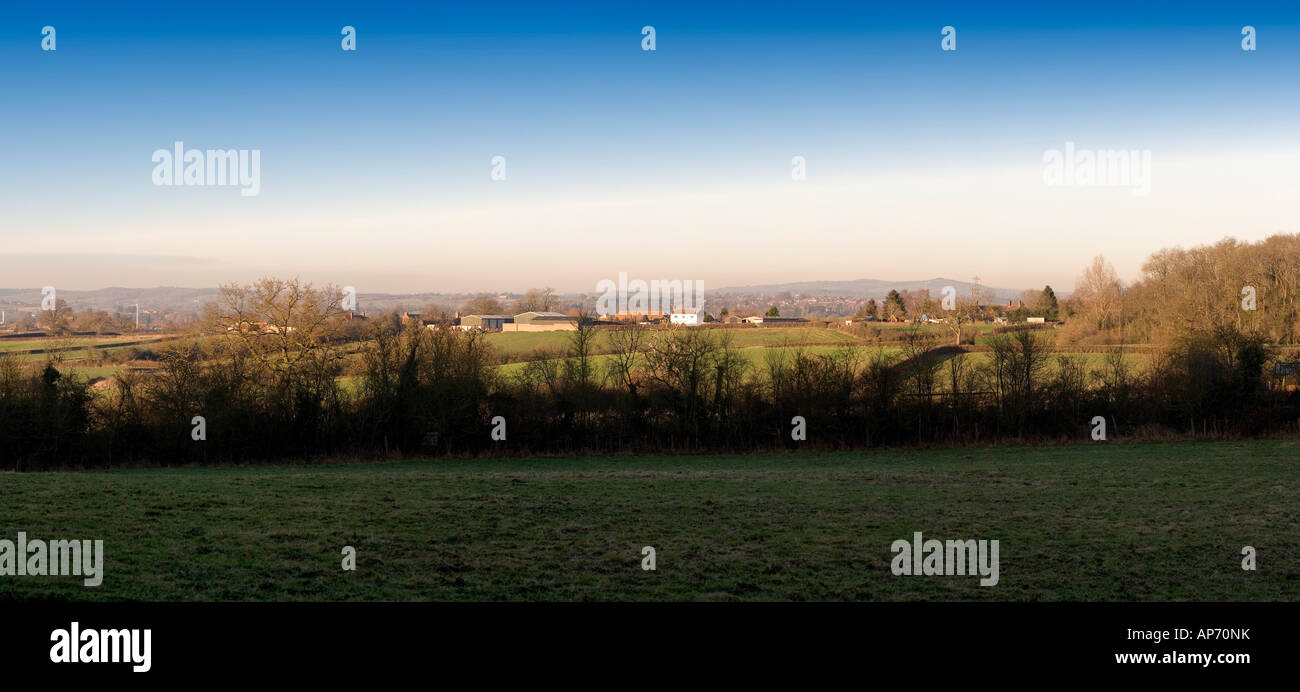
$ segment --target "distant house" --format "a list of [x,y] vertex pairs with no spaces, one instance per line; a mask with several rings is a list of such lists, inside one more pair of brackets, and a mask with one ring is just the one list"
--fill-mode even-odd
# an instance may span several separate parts
[[404,326],[413,321],[420,326],[424,324],[421,318],[421,313],[417,312],[407,312],[403,311],[400,316],[400,323]]
[[641,322],[649,320],[656,320],[661,319],[667,315],[661,310],[651,310],[635,312],[626,310],[617,312],[612,318],[617,321],[630,321]]
[[696,307],[694,308],[683,308],[671,313],[669,317],[670,324],[689,326],[698,326],[702,324],[704,320],[704,313],[702,307]]
[[785,324],[808,323],[808,319],[800,317],[759,316],[745,317],[744,322],[757,325],[770,324],[774,325]]
[[1289,362],[1285,361],[1279,361],[1274,364],[1274,375],[1283,389],[1290,391],[1300,388],[1300,361]]
[[503,331],[506,324],[510,324],[516,321],[514,317],[502,315],[467,315],[460,318],[459,329],[466,330],[476,329],[484,331]]
[[[277,325],[271,324],[264,321],[243,321],[227,327],[227,331],[238,331],[242,333],[279,333],[280,329]],[[287,327],[285,331],[289,332],[294,331],[295,327]]]
[[506,323],[502,326],[504,331],[536,331],[577,330],[577,324],[576,319],[558,312],[541,312],[533,311],[514,315],[512,323]]

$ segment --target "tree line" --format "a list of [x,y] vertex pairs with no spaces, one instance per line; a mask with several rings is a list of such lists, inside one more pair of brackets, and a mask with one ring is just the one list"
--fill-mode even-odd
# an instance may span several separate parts
[[[729,330],[653,329],[634,324],[609,328],[598,357],[592,320],[580,319],[561,354],[524,363],[507,375],[483,333],[401,321],[395,314],[370,320],[348,319],[338,289],[279,279],[223,287],[193,337],[163,348],[155,371],[123,373],[102,389],[52,363],[33,368],[12,357],[0,357],[0,459],[9,469],[241,462],[350,456],[368,458],[413,455],[740,451],[807,448],[843,449],[890,445],[956,445],[1009,441],[1090,441],[1100,416],[1110,437],[1175,434],[1258,435],[1294,430],[1300,415],[1300,392],[1277,388],[1271,363],[1283,359],[1275,347],[1297,336],[1292,293],[1296,259],[1278,248],[1300,249],[1294,236],[1250,246],[1226,242],[1210,248],[1156,253],[1143,280],[1126,289],[1095,261],[1090,278],[1059,308],[1086,338],[1121,330],[1161,344],[1139,372],[1122,345],[1091,361],[1060,346],[1069,330],[1014,328],[990,335],[983,353],[968,352],[955,319],[956,344],[935,331],[909,326],[892,348],[768,349],[753,360],[731,343]],[[1238,296],[1245,281],[1254,282],[1258,304],[1253,314],[1239,315],[1240,303],[1204,294],[1222,290]],[[1215,258],[1240,262],[1232,276],[1217,275],[1203,262]],[[803,439],[793,432],[796,417],[804,422]]]

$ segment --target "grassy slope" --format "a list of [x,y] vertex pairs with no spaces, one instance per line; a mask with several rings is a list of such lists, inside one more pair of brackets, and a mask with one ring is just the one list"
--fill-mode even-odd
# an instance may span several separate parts
[[[856,339],[844,333],[824,328],[790,327],[786,328],[762,328],[709,330],[710,335],[724,334],[731,338],[733,347],[763,346],[791,344],[846,344],[857,343]],[[504,332],[487,334],[486,338],[500,353],[512,355],[530,354],[539,349],[566,351],[571,337],[569,332],[563,331],[545,332]],[[595,342],[597,350],[609,351],[610,347],[608,342],[609,332],[602,330],[597,332]]]
[[0,339],[0,352],[24,350],[81,347],[148,340],[150,336],[127,335],[108,337],[70,337],[66,338],[44,337]]
[[[1240,600],[1300,598],[1300,474],[1296,474],[1300,441],[1270,441],[723,456],[434,461],[305,467],[182,469],[0,475],[0,537],[12,540],[20,529],[34,538],[103,538],[108,556],[104,585],[85,589],[76,578],[0,577],[0,598],[192,600],[297,599],[743,599]],[[890,543],[919,529],[932,538],[995,538],[1001,540],[1001,584],[981,589],[975,577],[896,577],[889,573]],[[1241,571],[1239,549],[1248,543],[1259,550],[1259,571]],[[359,569],[345,573],[338,568],[343,544],[358,548]],[[640,548],[657,547],[658,571],[640,570]]]
[[[793,358],[796,352],[801,352],[808,356],[837,354],[843,346],[808,346],[795,348],[784,348],[780,347],[768,348],[747,347],[738,349],[738,353],[747,365],[749,374],[764,378],[768,364],[768,359],[783,356]],[[498,372],[505,376],[518,376],[524,372],[528,362],[524,361],[498,366]],[[603,374],[612,363],[615,355],[593,355],[592,360],[597,368],[597,372]],[[886,348],[885,352],[898,353],[898,349]],[[867,354],[864,350],[863,359],[867,359]],[[869,347],[874,351],[876,347]],[[643,362],[639,358],[638,363]]]
[[[808,356],[838,355],[843,346],[809,346],[801,347],[742,348],[738,352],[749,368],[748,373],[766,382],[769,358],[792,357],[799,351]],[[865,366],[879,351],[901,360],[903,351],[895,345],[886,344],[882,346],[859,346],[859,366]],[[1108,366],[1107,356],[1099,353],[1062,353],[1082,360],[1087,373],[1106,371]],[[1126,354],[1125,359],[1130,368],[1130,376],[1135,377],[1142,375],[1149,366],[1151,357],[1139,354]],[[527,360],[498,366],[498,373],[508,377],[522,375],[527,365]],[[992,357],[989,352],[972,352],[967,355],[969,367],[990,364]],[[1051,378],[1056,376],[1060,368],[1055,354],[1051,354],[1044,366],[1041,378]],[[949,391],[947,366],[941,364],[937,374],[939,391]],[[592,357],[599,372],[603,373],[614,356],[598,355]]]

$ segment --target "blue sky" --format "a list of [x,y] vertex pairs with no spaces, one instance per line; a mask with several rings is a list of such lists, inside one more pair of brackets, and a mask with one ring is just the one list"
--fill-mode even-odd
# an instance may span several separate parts
[[[127,12],[93,3],[10,3],[0,10],[0,125],[7,151],[0,172],[0,286],[206,285],[276,273],[384,291],[521,289],[542,284],[582,291],[619,272],[704,280],[713,286],[792,280],[947,276],[1005,286],[1067,285],[1094,254],[1106,254],[1127,278],[1136,278],[1143,257],[1162,246],[1299,231],[1286,186],[1262,189],[1256,177],[1285,173],[1300,145],[1300,6],[1293,3],[1144,4],[906,3],[494,3],[386,7],[378,2],[197,8],[178,3],[135,3]],[[1036,180],[1044,151],[1069,141],[1082,147],[1144,149],[1180,167],[1159,177],[1149,201],[1087,189],[1045,198]],[[261,195],[243,198],[234,189],[154,187],[150,154],[179,140],[195,148],[261,149]],[[791,187],[790,158],[806,157],[808,181]],[[958,51],[940,51],[940,27],[957,27]],[[490,157],[506,156],[508,180],[490,181]],[[1240,50],[1242,25],[1258,29],[1258,51]],[[357,52],[339,49],[343,25],[357,27]],[[39,50],[44,25],[57,28],[57,51]],[[656,51],[640,50],[643,25],[656,27]],[[462,256],[496,258],[469,267]],[[970,196],[972,180],[990,187]]]

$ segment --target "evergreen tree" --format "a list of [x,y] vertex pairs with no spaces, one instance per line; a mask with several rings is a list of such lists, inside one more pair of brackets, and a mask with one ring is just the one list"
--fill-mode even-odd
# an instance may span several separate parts
[[887,296],[885,303],[885,319],[903,321],[906,317],[906,310],[903,299],[897,290],[891,290]]
[[878,318],[878,307],[874,299],[869,299],[867,303],[861,305],[854,316],[854,320],[865,320]]
[[1059,309],[1059,304],[1056,296],[1050,285],[1046,285],[1042,292],[1041,310],[1042,316],[1049,320],[1054,321],[1058,319]]

